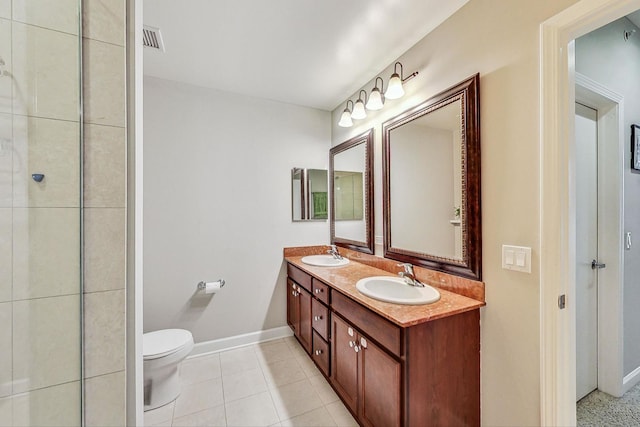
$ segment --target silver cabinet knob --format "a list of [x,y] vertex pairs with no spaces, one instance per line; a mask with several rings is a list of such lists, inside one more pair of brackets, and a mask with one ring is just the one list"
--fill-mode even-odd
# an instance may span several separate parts
[[353,348],[356,343],[355,341],[349,341],[349,347]]
[[316,350],[315,352],[315,356],[316,355],[318,356],[322,354],[322,350]]
[[315,294],[320,294],[323,290],[319,288],[318,288],[314,290]]
[[322,320],[322,316],[314,316],[314,320],[317,321],[318,321]]
[[352,328],[350,326],[348,329],[348,335],[352,337],[354,336],[354,332]]
[[360,339],[360,343],[362,348],[365,349],[367,348],[367,342],[365,338],[361,337]]
[[360,348],[360,347],[356,345],[355,347],[354,345],[354,350],[357,354],[359,352]]

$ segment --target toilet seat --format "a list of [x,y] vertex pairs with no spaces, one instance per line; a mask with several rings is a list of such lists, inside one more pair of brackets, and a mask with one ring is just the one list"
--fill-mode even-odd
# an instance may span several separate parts
[[193,338],[191,332],[181,329],[166,329],[143,334],[143,354],[144,360],[151,360],[161,358],[178,352],[184,348],[193,344]]

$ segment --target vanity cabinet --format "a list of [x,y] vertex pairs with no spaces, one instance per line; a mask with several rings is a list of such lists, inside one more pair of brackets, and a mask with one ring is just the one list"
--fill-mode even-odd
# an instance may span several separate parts
[[332,314],[332,335],[333,339],[332,356],[332,371],[331,382],[343,401],[357,417],[362,425],[369,426],[387,426],[392,427],[401,425],[401,362],[388,355],[384,350],[372,342],[361,332],[337,315]]
[[312,349],[312,331],[311,316],[312,300],[311,293],[291,279],[288,280],[287,315],[287,320],[295,335],[307,353],[311,353]]
[[[320,352],[317,356],[323,356],[315,358],[322,362],[323,358],[327,357],[325,375],[329,375],[328,346],[328,328],[329,310],[321,301],[328,301],[330,289],[327,285],[321,282],[294,266],[288,264],[287,270],[288,274],[287,313],[287,321],[300,343],[308,354],[313,354]],[[314,338],[313,333],[314,329],[319,334],[318,338]],[[319,342],[323,338],[325,343]]]
[[435,319],[402,326],[389,320],[394,317],[380,315],[342,291],[331,286],[331,276],[327,275],[326,284],[289,263],[288,268],[288,321],[298,339],[318,367],[324,374],[343,402],[361,425],[375,427],[408,426],[480,426],[480,321],[478,308],[460,312]]

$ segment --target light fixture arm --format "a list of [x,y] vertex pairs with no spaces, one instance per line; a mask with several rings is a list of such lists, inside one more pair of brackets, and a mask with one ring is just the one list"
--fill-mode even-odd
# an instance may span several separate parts
[[[394,65],[394,72],[395,74],[399,74],[400,78],[403,83],[409,80],[418,75],[418,71],[416,71],[409,75],[405,78],[403,74],[403,67],[402,63],[398,62],[397,61]],[[397,73],[397,68],[398,64],[400,67],[400,73]]]
[[363,91],[365,95],[364,97],[364,101],[365,105],[368,99],[368,95],[366,91],[367,90],[361,89],[359,93],[359,95],[358,100],[362,101],[362,97],[361,95]]
[[384,93],[384,80],[379,76],[375,78],[374,88],[376,88],[378,87],[377,83],[378,79],[379,79],[381,83],[380,88],[380,92],[383,93]]

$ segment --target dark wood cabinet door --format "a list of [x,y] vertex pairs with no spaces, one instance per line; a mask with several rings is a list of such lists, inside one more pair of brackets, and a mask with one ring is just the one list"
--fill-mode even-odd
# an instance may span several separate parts
[[331,365],[331,380],[336,390],[344,402],[355,415],[357,413],[358,395],[358,353],[354,351],[353,346],[357,339],[357,332],[348,324],[338,316],[332,314],[331,319],[332,326]]
[[361,401],[359,416],[362,425],[375,427],[380,426],[393,427],[401,425],[401,364],[377,346],[363,337],[359,337],[358,347],[361,359],[360,379]]
[[292,280],[288,279],[287,282],[287,322],[288,324],[294,332],[294,334],[297,334],[297,326],[299,322],[299,306],[297,296],[297,286]]
[[301,344],[308,354],[311,354],[312,348],[312,298],[311,293],[298,286],[299,321],[299,326],[296,333]]

